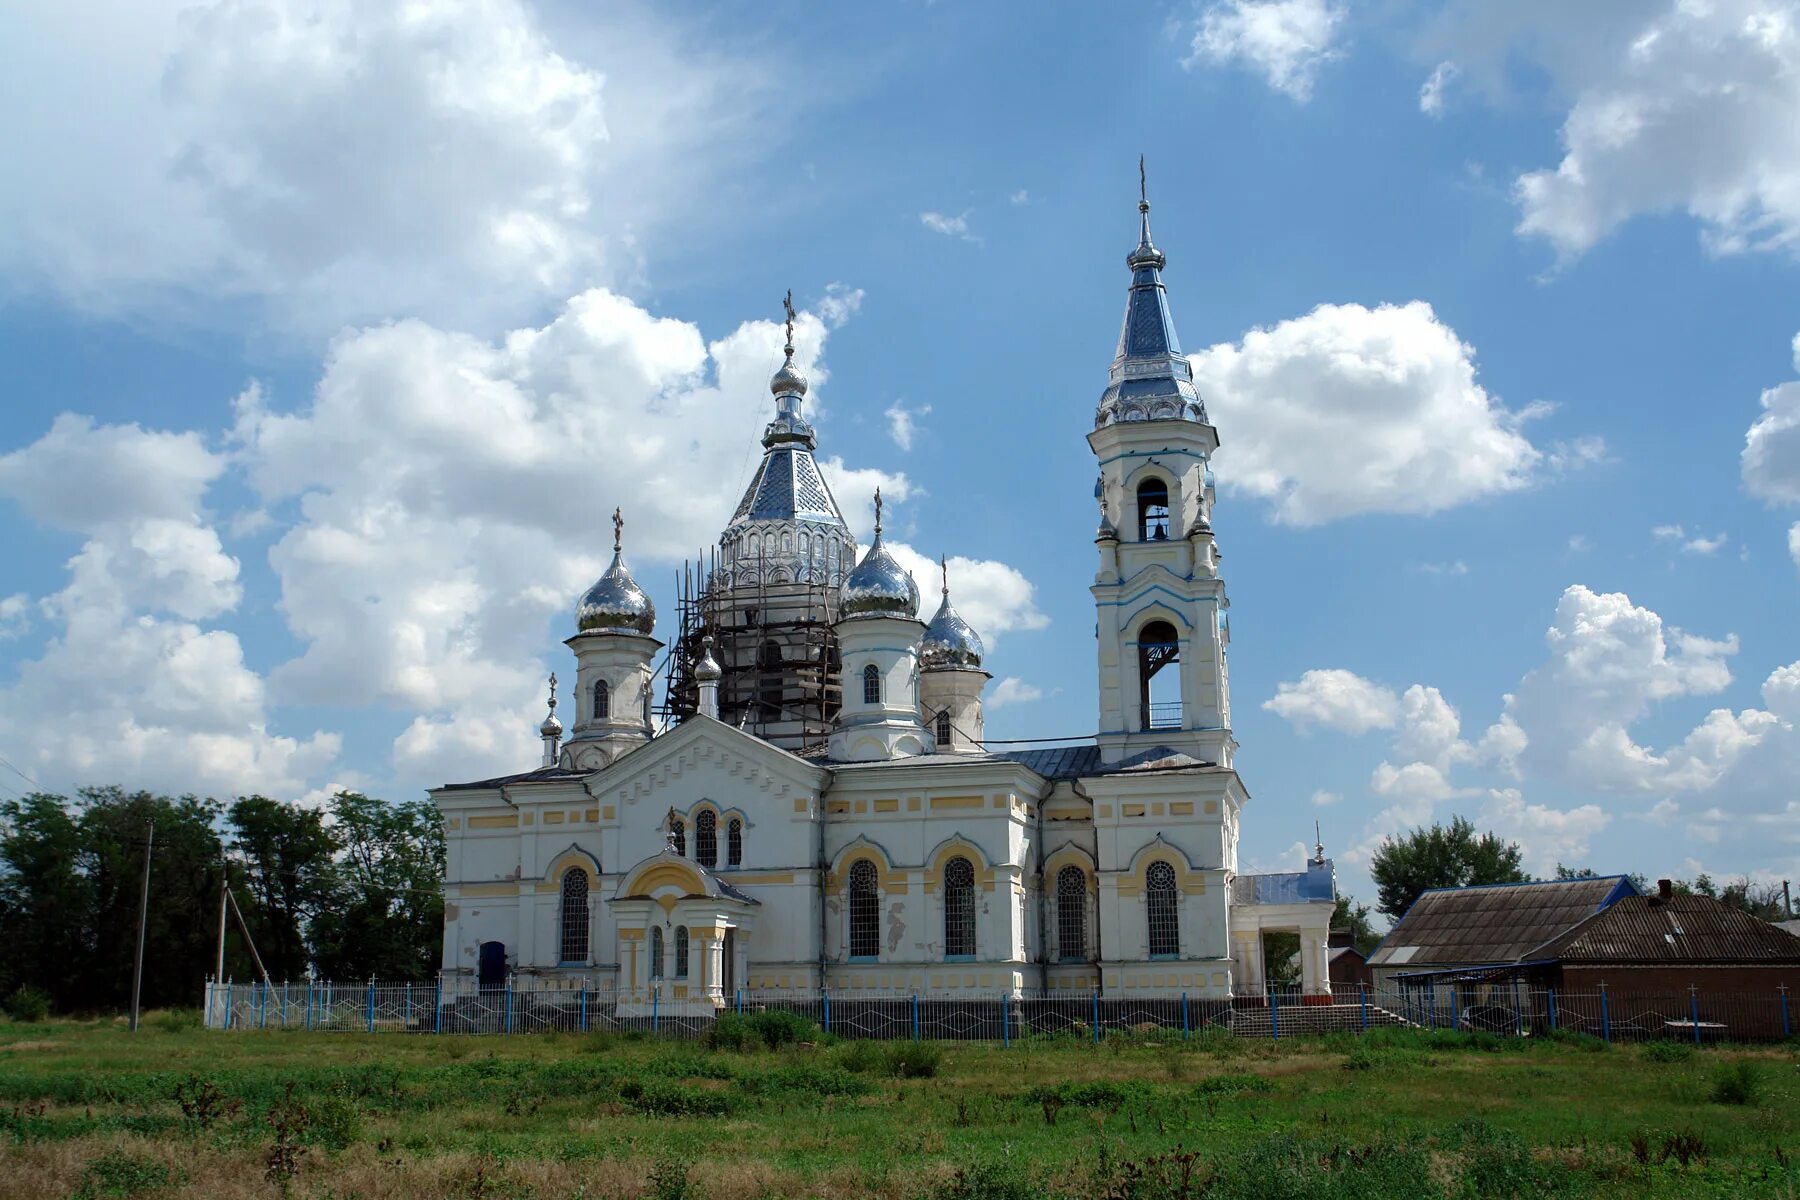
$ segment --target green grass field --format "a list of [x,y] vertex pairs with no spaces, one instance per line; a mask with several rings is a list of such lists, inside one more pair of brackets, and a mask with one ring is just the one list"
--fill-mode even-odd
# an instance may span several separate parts
[[293,1032],[205,1033],[185,1014],[153,1014],[135,1037],[116,1021],[0,1025],[0,1197],[206,1196],[401,1197],[1173,1197],[1800,1196],[1800,1052],[1790,1047],[1627,1047],[1575,1040],[1532,1043],[1403,1032],[1272,1043],[1157,1035],[993,1045],[834,1042],[821,1038],[772,1050],[741,1026],[744,1050],[596,1035],[417,1037]]

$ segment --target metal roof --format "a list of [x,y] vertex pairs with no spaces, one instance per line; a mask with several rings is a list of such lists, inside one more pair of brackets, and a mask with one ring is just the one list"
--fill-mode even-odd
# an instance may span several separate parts
[[1634,896],[1623,899],[1538,947],[1532,956],[1559,959],[1566,963],[1674,963],[1711,962],[1800,964],[1800,937],[1710,897],[1679,893],[1665,900],[1655,896]]
[[1637,894],[1625,875],[1582,879],[1440,889],[1424,892],[1369,957],[1370,966],[1491,964],[1515,961],[1625,896]]
[[437,790],[445,791],[456,790],[493,789],[502,786],[523,783],[548,782],[582,778],[591,773],[587,770],[569,769],[557,766],[540,768],[530,771],[476,781],[441,785]]
[[1047,779],[1071,779],[1093,774],[1099,765],[1100,751],[1096,744],[1085,744],[1073,746],[1010,752],[1006,756]]

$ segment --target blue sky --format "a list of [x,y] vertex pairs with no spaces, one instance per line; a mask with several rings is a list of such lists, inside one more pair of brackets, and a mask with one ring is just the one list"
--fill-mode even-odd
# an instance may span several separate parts
[[794,289],[823,456],[860,536],[874,485],[894,499],[892,530],[918,560],[950,553],[961,607],[992,643],[991,736],[1075,735],[1094,728],[1090,425],[1121,315],[1141,152],[1177,323],[1220,435],[1218,529],[1230,595],[1246,865],[1290,865],[1318,819],[1348,889],[1367,895],[1366,855],[1384,833],[1461,812],[1522,842],[1531,867],[1800,876],[1800,654],[1793,637],[1800,536],[1800,274],[1800,6],[1788,0],[1483,4],[1280,0],[1117,6],[930,4],[696,6],[215,0],[119,6],[108,20],[47,10],[0,17],[0,69],[14,80],[0,142],[16,172],[0,206],[0,524],[9,547],[0,612],[0,794],[101,783],[315,798],[340,785],[401,799],[436,783],[530,765],[545,671],[564,670],[572,600],[602,565],[613,505],[626,508],[629,559],[672,625],[672,566],[716,536],[751,467],[779,349],[779,296]]

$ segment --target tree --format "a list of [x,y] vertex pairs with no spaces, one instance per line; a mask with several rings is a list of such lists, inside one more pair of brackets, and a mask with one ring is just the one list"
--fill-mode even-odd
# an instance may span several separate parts
[[339,841],[325,823],[324,812],[258,796],[241,797],[230,807],[231,847],[239,859],[233,885],[243,884],[237,895],[267,970],[277,980],[302,977],[309,963],[305,928],[334,901],[337,872],[334,857]]
[[333,797],[330,808],[332,827],[340,846],[332,903],[312,919],[308,937],[313,959],[322,977],[341,979],[424,979],[433,974],[440,960],[443,930],[442,882],[446,852],[440,819],[434,806],[424,801],[393,805],[356,793],[342,792]]
[[1337,899],[1330,925],[1332,931],[1349,930],[1352,944],[1361,954],[1367,955],[1381,939],[1381,935],[1374,930],[1370,915],[1371,911],[1368,905],[1357,903],[1353,897],[1342,895]]
[[1529,881],[1529,877],[1521,868],[1521,852],[1518,844],[1506,842],[1491,832],[1477,835],[1471,822],[1458,815],[1448,827],[1435,823],[1429,829],[1417,828],[1402,837],[1386,837],[1371,859],[1371,875],[1378,887],[1378,911],[1398,921],[1424,891],[1434,888]]
[[9,995],[19,987],[32,986],[45,991],[60,1011],[83,1005],[76,967],[87,961],[92,947],[90,934],[91,888],[79,869],[80,832],[62,797],[34,792],[21,799],[0,804],[0,927],[8,932],[9,952],[0,957],[0,992]]

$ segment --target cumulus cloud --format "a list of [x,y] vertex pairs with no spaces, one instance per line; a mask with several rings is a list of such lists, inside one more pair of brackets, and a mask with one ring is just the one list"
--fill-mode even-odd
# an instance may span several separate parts
[[[195,434],[148,431],[134,425],[105,426],[65,413],[39,441],[0,458],[0,492],[45,524],[84,538],[68,565],[67,585],[38,605],[54,629],[39,657],[21,664],[15,681],[0,693],[0,746],[51,787],[114,780],[177,790],[199,789],[227,796],[253,790],[292,796],[338,756],[338,735],[320,730],[304,740],[272,732],[262,678],[248,666],[235,633],[199,624],[231,612],[240,602],[239,563],[226,554],[204,511],[204,496],[227,464]],[[22,612],[21,595],[0,603],[5,613]]]
[[1597,805],[1589,803],[1564,810],[1526,801],[1516,788],[1490,790],[1478,817],[1481,826],[1519,844],[1524,867],[1538,874],[1548,874],[1557,862],[1582,859],[1589,854],[1593,838],[1605,830],[1611,821],[1610,815]]
[[1800,250],[1800,144],[1792,115],[1800,105],[1800,19],[1791,0],[1656,0],[1652,3],[1606,0],[1572,5],[1555,0],[1521,0],[1501,6],[1455,2],[1427,41],[1430,52],[1456,60],[1489,95],[1503,92],[1523,61],[1569,106],[1561,127],[1562,156],[1555,165],[1524,172],[1515,181],[1520,234],[1547,239],[1563,260],[1578,256],[1634,216],[1684,211],[1700,223],[1705,244],[1715,253]]
[[1344,54],[1338,43],[1346,15],[1345,6],[1332,0],[1221,0],[1206,7],[1193,30],[1186,67],[1201,63],[1223,64],[1238,61],[1261,74],[1270,87],[1302,104],[1310,98],[1319,70]]
[[[1036,630],[1046,627],[1050,619],[1035,606],[1035,587],[1018,570],[1002,562],[951,555],[947,559],[952,601],[958,612],[983,639],[991,653],[1001,635],[1017,630]],[[903,567],[910,571],[922,587],[922,616],[927,618],[936,608],[932,585],[939,579],[939,565],[936,559],[921,553],[911,545],[883,538],[886,545]]]
[[[1740,471],[1749,493],[1772,505],[1800,505],[1800,381],[1787,381],[1765,390],[1761,396],[1762,413],[1747,431],[1745,445],[1740,457]],[[1788,548],[1796,566],[1800,566],[1800,522],[1789,529]],[[1796,334],[1792,344],[1794,366],[1800,371],[1800,334]]]
[[1522,420],[1543,410],[1509,411],[1476,381],[1474,351],[1422,301],[1399,306],[1321,305],[1305,316],[1249,332],[1240,342],[1215,345],[1193,357],[1196,381],[1212,415],[1232,435],[1216,456],[1221,485],[1267,499],[1282,523],[1309,525],[1364,513],[1429,513],[1528,486],[1543,455],[1521,432]]
[[1439,63],[1421,86],[1418,100],[1420,111],[1429,116],[1436,117],[1441,114],[1444,106],[1444,91],[1457,72],[1456,64],[1446,61]]
[[1280,716],[1302,729],[1321,728],[1357,735],[1376,729],[1392,728],[1399,717],[1399,700],[1391,690],[1343,668],[1309,669],[1299,681],[1278,683],[1276,695],[1263,703],[1263,708]]
[[14,109],[0,133],[15,182],[0,199],[0,269],[98,311],[189,309],[194,297],[258,312],[302,333],[328,333],[346,322],[412,313],[473,328],[528,311],[587,280],[636,272],[634,241],[659,222],[690,216],[691,178],[755,140],[729,137],[757,113],[751,73],[698,55],[665,20],[651,26],[633,4],[589,13],[597,31],[588,62],[558,53],[523,0],[210,0],[108,0],[100,6],[43,6],[13,15],[0,55]]
[[1017,677],[1009,676],[1000,680],[985,696],[984,703],[989,709],[998,709],[1011,705],[1035,702],[1043,697],[1043,691],[1036,686],[1025,682]]

